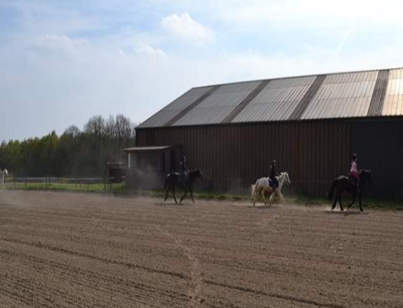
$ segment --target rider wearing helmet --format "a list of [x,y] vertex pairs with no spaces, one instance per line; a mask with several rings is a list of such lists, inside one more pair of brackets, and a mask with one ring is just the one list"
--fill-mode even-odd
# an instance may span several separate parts
[[273,160],[270,166],[270,170],[269,175],[270,184],[274,189],[278,188],[279,184],[277,179],[276,176],[276,162],[277,161]]

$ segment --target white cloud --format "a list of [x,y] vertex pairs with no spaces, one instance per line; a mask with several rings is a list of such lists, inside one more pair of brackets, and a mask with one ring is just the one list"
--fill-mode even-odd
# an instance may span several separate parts
[[161,22],[162,27],[170,33],[175,36],[184,40],[193,42],[194,43],[200,45],[210,42],[214,39],[214,34],[212,30],[194,20],[188,13],[185,13],[180,15],[174,14],[164,17]]
[[142,42],[140,42],[135,50],[136,50],[137,53],[147,55],[153,57],[159,58],[163,57],[164,58],[167,56],[165,52],[161,49],[159,48],[155,48],[146,43]]
[[253,0],[245,2],[241,2],[229,0],[217,10],[219,15],[224,21],[237,24],[244,27],[253,28],[264,25],[269,25],[279,27],[289,28],[297,25],[302,28],[316,26],[318,30],[332,26],[348,26],[352,23],[370,25],[378,23],[383,26],[388,25],[392,25],[399,28],[403,26],[401,15],[403,8],[403,3],[398,0],[383,1],[353,0],[326,1],[320,0],[283,0],[279,1]]
[[32,45],[34,49],[38,49],[42,51],[46,51],[67,54],[75,54],[78,49],[88,47],[88,41],[84,39],[73,39],[66,35],[61,35],[47,34],[41,36],[33,41]]

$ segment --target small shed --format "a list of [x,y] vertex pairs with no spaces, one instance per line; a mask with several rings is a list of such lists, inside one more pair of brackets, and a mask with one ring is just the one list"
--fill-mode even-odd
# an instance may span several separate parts
[[128,187],[134,189],[161,189],[163,186],[163,181],[166,174],[179,168],[179,161],[182,154],[183,153],[181,145],[162,145],[160,146],[129,147],[123,150],[127,153],[128,176],[127,181]]
[[109,183],[119,183],[125,180],[126,176],[127,167],[125,163],[123,162],[107,162],[106,165],[106,173],[107,179]]

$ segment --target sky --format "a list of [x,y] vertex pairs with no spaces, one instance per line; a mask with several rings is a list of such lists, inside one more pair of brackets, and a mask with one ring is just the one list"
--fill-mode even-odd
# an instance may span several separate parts
[[191,1],[187,0],[65,0],[0,0],[0,140],[23,139],[42,136],[54,130],[60,134],[72,124],[81,128],[94,115],[105,116],[123,114],[136,123],[140,123],[192,87],[221,83],[268,78],[332,72],[397,67],[403,66],[403,1],[341,0],[337,1],[317,0],[220,0]]

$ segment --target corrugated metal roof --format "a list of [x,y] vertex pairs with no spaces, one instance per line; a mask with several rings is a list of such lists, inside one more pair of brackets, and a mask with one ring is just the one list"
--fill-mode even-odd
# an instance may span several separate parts
[[213,86],[205,86],[207,87],[194,88],[185,93],[145,121],[138,126],[141,127],[150,127],[163,126],[169,121],[190,105],[199,98],[207,92],[213,88]]
[[144,122],[139,127],[177,126],[248,122],[275,121],[353,117],[382,116],[403,116],[403,68],[380,71],[376,70],[281,78],[266,80],[242,82],[196,88],[190,90]]
[[355,117],[366,116],[368,111],[377,77],[378,71],[372,71],[368,72],[362,72],[328,75],[323,82],[316,95],[315,95],[305,111],[300,119],[338,118],[343,117]]
[[315,79],[315,75],[311,77],[289,78],[285,79],[271,80],[268,84],[244,109],[238,116],[236,116],[232,122],[268,121],[273,120],[286,120],[291,114],[309,88]]
[[385,99],[382,112],[382,115],[403,115],[403,69],[391,69],[390,72],[388,85],[386,91]]
[[254,81],[250,82],[246,82],[230,84],[220,86],[217,90],[180,119],[173,124],[173,126],[186,125],[219,123],[223,121],[225,117],[231,113],[231,111],[247,97],[249,93],[259,85],[260,81]]

